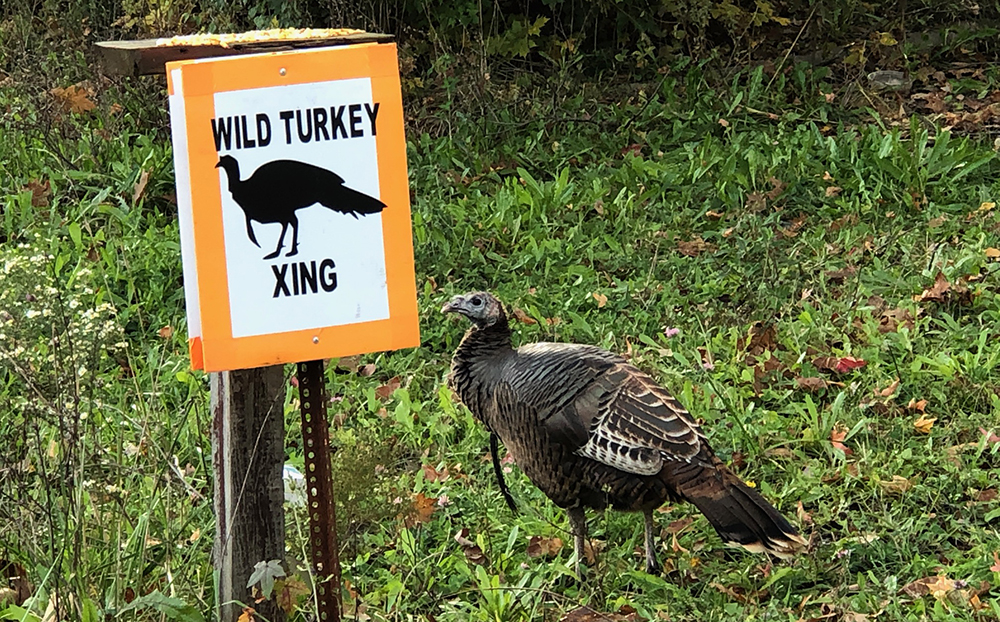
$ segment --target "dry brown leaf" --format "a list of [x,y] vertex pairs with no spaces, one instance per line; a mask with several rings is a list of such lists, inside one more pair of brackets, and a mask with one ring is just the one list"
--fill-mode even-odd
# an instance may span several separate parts
[[730,227],[723,231],[722,236],[724,238],[728,238],[732,235],[735,230],[735,227]]
[[796,377],[795,380],[797,388],[808,392],[817,392],[826,388],[828,383],[823,378],[815,377]]
[[996,551],[992,552],[994,563],[989,569],[993,572],[1000,572],[1000,554]]
[[900,326],[905,327],[911,331],[914,327],[914,320],[913,316],[908,310],[900,308],[887,310],[882,312],[879,318],[879,324],[878,331],[883,334],[891,332],[897,332]]
[[606,548],[606,542],[602,540],[594,540],[589,538],[585,538],[584,543],[584,558],[588,566],[596,563],[597,556]]
[[430,521],[433,514],[438,508],[437,497],[427,497],[421,492],[415,494],[413,498],[413,507],[409,516],[407,516],[403,523],[409,528],[421,523],[426,523]]
[[448,480],[450,476],[449,469],[445,467],[439,472],[434,466],[427,464],[422,466],[425,481],[432,482],[442,482]]
[[539,536],[532,536],[529,540],[527,551],[527,556],[531,558],[545,557],[546,558],[556,556],[563,546],[563,541],[557,537],[547,538]]
[[916,299],[919,301],[943,302],[947,293],[949,292],[951,285],[941,271],[936,274],[934,285],[924,290]]
[[896,378],[892,383],[884,389],[876,391],[878,396],[887,398],[895,394],[900,385],[900,379]]
[[677,534],[681,532],[691,525],[695,521],[693,516],[682,518],[670,522],[665,530],[671,534]]
[[843,424],[837,423],[831,431],[830,438],[832,444],[835,449],[838,449],[846,455],[850,455],[854,452],[843,443],[849,430]]
[[520,308],[514,307],[513,310],[513,314],[517,320],[524,324],[528,325],[532,325],[537,324],[537,321]]
[[149,173],[147,170],[143,169],[140,173],[139,177],[136,182],[133,189],[133,205],[138,203],[139,200],[143,197],[149,178]]
[[837,186],[828,186],[825,190],[825,196],[829,198],[832,197],[837,197],[842,192],[842,188]]
[[244,607],[242,613],[238,618],[237,622],[254,622],[256,619],[255,613],[255,609],[251,607]]
[[713,210],[708,210],[706,213],[706,217],[713,220],[717,220],[721,219],[724,215],[724,213]]
[[603,308],[607,303],[608,299],[606,295],[596,292],[595,292],[590,295],[596,300],[598,304],[598,308]]
[[54,88],[49,91],[64,111],[75,114],[81,114],[94,109],[96,105],[92,100],[90,90],[85,82],[81,82],[65,88]]
[[358,375],[362,377],[370,377],[375,373],[376,369],[376,365],[370,363],[362,366],[357,369]]
[[893,494],[900,494],[904,493],[913,487],[913,481],[898,475],[894,475],[891,480],[878,482],[879,486],[888,493]]
[[906,409],[912,411],[917,412],[924,413],[927,403],[928,403],[926,399],[917,400],[916,398],[911,398],[911,399],[906,406]]
[[764,194],[759,192],[752,192],[746,196],[746,207],[749,212],[757,212],[766,208],[766,198]]
[[994,247],[990,247],[985,249],[985,254],[987,258],[992,259],[1000,259],[1000,249]]
[[274,588],[273,597],[278,606],[286,612],[286,614],[291,615],[294,609],[298,606],[300,598],[312,592],[298,576],[293,575],[275,581]]
[[729,127],[729,123],[726,119],[722,118],[720,118],[719,120],[718,118],[718,123],[723,127]]
[[913,424],[916,431],[925,434],[929,434],[937,418],[927,416],[922,414]]
[[767,192],[766,196],[769,200],[773,201],[779,197],[788,185],[778,178],[771,176],[768,181],[772,186],[772,190]]
[[715,250],[714,246],[705,242],[700,236],[696,236],[690,241],[678,241],[677,244],[678,249],[681,254],[691,257],[698,257],[702,252]]
[[471,563],[479,565],[487,565],[488,559],[485,555],[480,546],[479,546],[469,538],[469,528],[462,528],[455,534],[454,539],[462,548],[467,560]]
[[796,512],[797,517],[800,523],[804,525],[811,524],[813,523],[813,519],[810,513],[805,510],[803,504],[801,500],[797,501]]
[[387,383],[376,388],[375,392],[377,397],[381,399],[387,399],[393,394],[395,390],[401,388],[401,380],[399,376],[395,376],[388,381]]
[[337,362],[337,368],[346,370],[352,373],[354,373],[358,371],[360,364],[360,356],[356,355],[350,356],[340,357]]
[[942,215],[932,219],[928,221],[927,226],[932,229],[939,227],[947,221],[948,219],[947,215]]
[[31,203],[32,207],[45,207],[49,205],[48,199],[51,194],[50,180],[40,181],[35,179],[30,181],[26,184],[25,189],[31,191]]
[[853,266],[850,266],[834,271],[827,271],[825,274],[826,278],[832,282],[839,284],[844,282],[848,278],[857,273],[857,268]]
[[822,178],[823,181],[827,181],[830,182],[835,181],[833,177],[828,171],[824,171]]

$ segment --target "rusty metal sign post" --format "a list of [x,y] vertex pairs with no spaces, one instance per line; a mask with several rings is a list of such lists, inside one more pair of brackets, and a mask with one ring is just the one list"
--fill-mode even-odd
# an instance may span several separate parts
[[333,494],[328,422],[326,415],[326,398],[323,361],[317,360],[297,364],[297,375],[302,422],[303,446],[305,461],[309,518],[309,537],[312,556],[312,566],[316,580],[315,591],[318,602],[319,621],[324,622],[339,622],[341,609],[341,574],[334,499]]

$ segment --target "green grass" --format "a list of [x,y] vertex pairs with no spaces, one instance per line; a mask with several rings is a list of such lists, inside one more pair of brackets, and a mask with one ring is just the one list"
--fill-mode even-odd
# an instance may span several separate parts
[[[862,620],[987,620],[1000,618],[1000,573],[990,570],[998,544],[1000,447],[979,430],[1000,432],[1000,266],[986,251],[1000,246],[1000,210],[977,208],[998,198],[998,165],[990,144],[955,138],[917,122],[887,127],[825,104],[822,76],[798,68],[769,87],[761,74],[742,72],[727,89],[709,86],[697,68],[680,67],[660,82],[600,88],[582,83],[552,101],[529,82],[498,93],[488,113],[463,115],[458,82],[444,84],[444,109],[411,118],[409,156],[422,339],[419,349],[364,356],[374,374],[330,373],[337,479],[345,537],[344,572],[372,620],[551,620],[582,604],[607,612],[636,610],[640,620]],[[141,93],[161,86],[105,87],[90,114],[55,116],[13,83],[0,92],[5,128],[0,147],[0,265],[29,266],[3,282],[9,316],[0,345],[25,365],[0,358],[0,558],[25,566],[34,592],[29,620],[42,613],[55,592],[81,618],[129,618],[129,596],[158,590],[208,615],[213,603],[207,377],[188,369],[171,159],[161,102]],[[658,578],[641,572],[641,519],[621,513],[591,514],[592,537],[606,543],[583,585],[571,579],[568,544],[551,559],[527,557],[530,536],[568,538],[565,519],[514,467],[507,479],[524,512],[515,517],[505,508],[487,460],[487,435],[442,387],[449,359],[465,328],[437,311],[454,294],[486,287],[535,321],[516,324],[516,341],[578,341],[628,353],[702,419],[714,449],[811,537],[810,552],[789,564],[728,550],[691,506],[677,505],[656,518],[665,531],[659,556],[670,571]],[[115,307],[114,329],[54,350],[50,340],[103,301]],[[901,591],[910,582],[939,575],[961,582],[942,600]],[[290,387],[286,408],[289,460],[300,465],[298,417]],[[417,494],[442,501],[426,522],[404,523]],[[291,557],[304,559],[303,513],[289,513]],[[52,62],[44,71],[55,87],[71,84],[82,67]],[[822,356],[863,358],[865,367],[841,374],[822,369]],[[918,300],[940,272],[957,291],[938,302]],[[926,415],[937,419],[927,434],[917,430],[910,400],[927,400]],[[486,564],[474,564],[454,537],[461,528],[481,548]],[[911,316],[913,326],[880,332],[882,312]],[[35,284],[50,281],[59,293],[41,302],[28,298]],[[31,180],[49,181],[51,194],[32,206]],[[801,377],[821,377],[832,384],[812,394],[799,387]],[[34,325],[20,320],[44,302],[51,311]],[[757,322],[774,330],[772,340],[748,339]],[[383,399],[375,391],[397,375],[402,386]],[[148,619],[185,615],[151,605]],[[133,191],[144,171],[150,182],[137,202]],[[700,253],[683,254],[679,242],[700,241]],[[426,477],[425,465],[450,474],[444,481]],[[899,387],[889,398],[875,395],[898,378]],[[309,603],[300,598],[297,619],[309,619]],[[77,385],[78,360],[92,371]],[[848,456],[830,441],[841,432]],[[976,589],[981,609],[966,603]]]

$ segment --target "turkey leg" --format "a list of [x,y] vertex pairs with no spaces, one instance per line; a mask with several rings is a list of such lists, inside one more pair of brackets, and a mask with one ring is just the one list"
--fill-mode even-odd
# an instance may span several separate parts
[[653,509],[644,509],[645,537],[646,572],[654,575],[659,573],[660,568],[656,558],[654,532]]
[[279,255],[283,245],[283,241],[288,227],[288,222],[282,224],[282,229],[276,249],[271,253],[265,256],[264,259],[271,259],[276,257]]
[[574,538],[574,549],[576,556],[576,563],[575,570],[579,578],[583,577],[581,570],[585,555],[584,550],[587,533],[587,528],[586,517],[584,509],[580,507],[576,507],[568,509],[568,516],[572,533]]

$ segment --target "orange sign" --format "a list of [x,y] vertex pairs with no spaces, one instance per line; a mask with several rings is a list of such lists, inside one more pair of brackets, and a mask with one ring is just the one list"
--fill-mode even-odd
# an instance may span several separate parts
[[363,44],[351,46],[168,63],[167,68],[190,348],[193,367],[214,372],[417,346],[419,338],[401,94],[395,45]]

